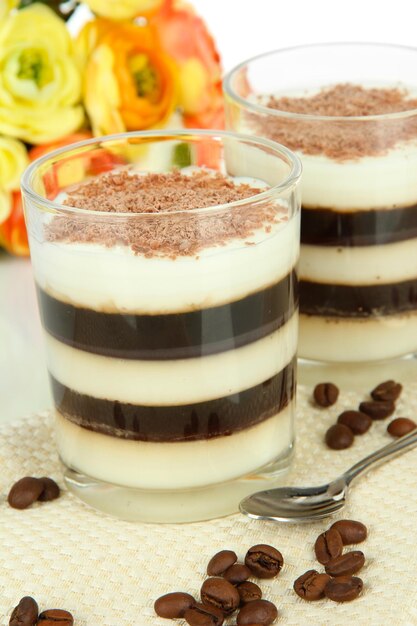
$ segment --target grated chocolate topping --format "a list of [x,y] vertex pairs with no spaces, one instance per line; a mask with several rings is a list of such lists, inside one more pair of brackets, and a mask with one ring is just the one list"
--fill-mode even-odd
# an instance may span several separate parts
[[[417,113],[403,118],[358,120],[306,120],[294,118],[272,116],[247,113],[248,122],[257,134],[265,136],[281,143],[294,150],[311,155],[323,155],[336,160],[357,159],[366,156],[377,156],[385,154],[398,143],[409,140],[417,141]],[[360,85],[346,83],[323,88],[316,94],[303,97],[277,97],[273,95],[260,97],[261,103],[274,110],[316,116],[343,117],[384,115],[417,109],[417,99],[410,98],[408,90],[397,88],[366,88]]]
[[[137,174],[124,170],[99,175],[69,191],[63,205],[97,211],[104,215],[55,216],[47,228],[47,240],[86,243],[99,243],[108,247],[119,245],[129,246],[135,253],[147,256],[168,256],[172,258],[179,256],[194,255],[203,248],[224,245],[232,239],[246,240],[259,228],[269,233],[272,223],[286,219],[286,212],[282,206],[273,205],[270,201],[218,210],[208,213],[193,212],[189,209],[204,208],[246,199],[266,190],[246,184],[236,184],[229,178],[219,173],[214,174],[206,170],[200,170],[190,175],[185,175],[180,172]],[[105,216],[109,213],[119,213],[117,219]],[[124,214],[127,219],[121,219],[120,214]]]

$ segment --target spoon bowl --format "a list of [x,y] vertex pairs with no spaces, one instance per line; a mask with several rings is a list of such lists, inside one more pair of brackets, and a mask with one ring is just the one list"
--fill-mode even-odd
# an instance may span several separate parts
[[342,509],[345,504],[351,482],[369,469],[386,461],[412,448],[417,445],[417,429],[387,445],[361,460],[339,477],[330,483],[314,487],[285,487],[267,490],[255,493],[242,500],[240,504],[240,511],[251,518],[256,519],[295,523],[315,521],[332,515]]
[[251,518],[287,522],[308,522],[324,518],[337,512],[344,506],[347,492],[347,484],[338,479],[332,483],[312,488],[285,487],[258,492],[244,499],[240,504],[240,510]]

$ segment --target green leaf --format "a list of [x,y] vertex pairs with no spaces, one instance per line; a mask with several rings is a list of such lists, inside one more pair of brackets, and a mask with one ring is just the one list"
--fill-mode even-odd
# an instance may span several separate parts
[[179,143],[174,147],[173,151],[172,162],[174,166],[181,168],[189,166],[192,164],[191,151],[190,147],[188,143]]

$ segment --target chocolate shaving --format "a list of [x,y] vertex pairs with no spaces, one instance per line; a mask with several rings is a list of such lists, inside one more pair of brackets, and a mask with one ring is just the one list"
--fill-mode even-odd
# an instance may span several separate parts
[[[188,176],[177,171],[161,174],[150,173],[142,175],[122,170],[99,175],[69,191],[63,205],[97,211],[104,215],[56,215],[47,227],[47,240],[86,243],[98,243],[108,247],[118,245],[129,246],[135,253],[147,256],[162,256],[174,257],[194,255],[203,248],[223,245],[233,239],[245,240],[260,228],[269,233],[272,223],[288,218],[283,206],[265,202],[200,213],[189,209],[212,207],[249,198],[265,190],[245,184],[237,184],[222,174],[200,170]],[[118,213],[113,217],[107,213]]]
[[[366,156],[379,156],[385,154],[396,145],[407,140],[417,140],[417,112],[404,117],[361,120],[308,120],[292,117],[246,113],[247,121],[255,133],[277,141],[296,151],[311,155],[323,155],[336,160],[357,159]],[[406,90],[397,88],[365,88],[361,86],[347,83],[324,88],[314,95],[302,97],[290,97],[262,96],[258,101],[273,110],[315,116],[344,117],[386,115],[417,109],[417,99],[411,99]]]

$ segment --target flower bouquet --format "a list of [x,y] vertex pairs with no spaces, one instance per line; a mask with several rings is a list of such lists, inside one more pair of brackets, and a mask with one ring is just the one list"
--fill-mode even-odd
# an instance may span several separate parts
[[30,161],[58,147],[91,137],[127,131],[166,127],[222,128],[223,124],[220,60],[214,42],[201,18],[197,16],[191,6],[179,0],[86,0],[82,3],[72,0],[60,3],[56,0],[42,2],[0,0],[0,245],[15,254],[28,255],[28,246],[19,188],[20,176]]

